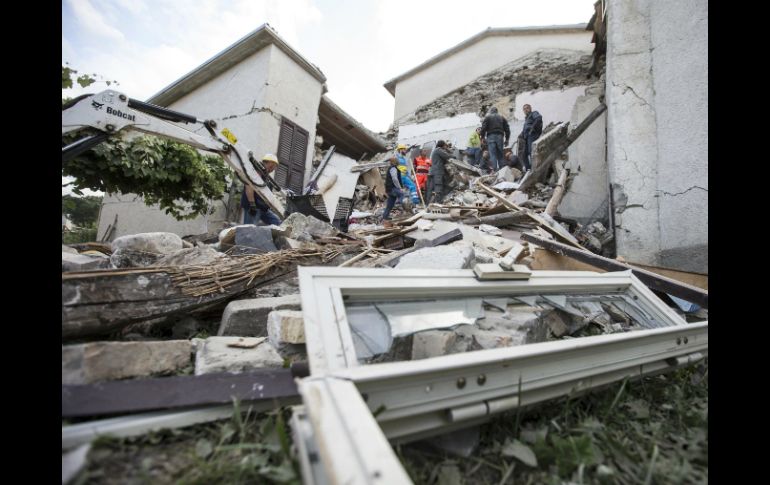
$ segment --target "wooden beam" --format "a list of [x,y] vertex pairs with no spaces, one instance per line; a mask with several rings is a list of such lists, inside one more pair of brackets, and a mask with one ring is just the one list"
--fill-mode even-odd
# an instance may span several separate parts
[[607,109],[607,105],[602,102],[573,130],[567,136],[565,140],[561,143],[539,164],[537,168],[532,171],[531,175],[521,182],[518,191],[524,191],[532,186],[537,182],[544,177],[553,162]]
[[499,200],[507,208],[513,211],[524,213],[543,228],[556,237],[582,250],[586,250],[575,240],[576,239],[557,223],[554,222],[553,224],[529,209],[520,207],[507,199],[501,194],[479,182],[477,186]]
[[133,412],[203,405],[231,403],[233,397],[242,401],[265,400],[294,397],[298,395],[292,369],[264,369],[240,374],[215,374],[196,376],[182,376],[114,381],[84,385],[62,385],[61,406],[61,417],[76,417]]
[[565,186],[568,170],[562,168],[561,172],[558,179],[557,184],[552,196],[547,205],[544,212],[553,218],[563,197],[565,190]]
[[708,292],[696,287],[654,273],[643,269],[634,267],[614,260],[597,255],[587,251],[577,250],[564,244],[524,233],[521,238],[555,253],[567,256],[579,261],[610,271],[620,271],[631,270],[636,277],[651,289],[667,293],[699,305],[704,308],[708,308]]

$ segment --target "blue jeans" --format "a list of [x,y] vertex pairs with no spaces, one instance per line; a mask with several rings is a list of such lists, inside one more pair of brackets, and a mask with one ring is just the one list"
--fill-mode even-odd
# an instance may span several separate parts
[[259,220],[263,221],[266,224],[280,225],[281,223],[280,219],[269,209],[262,209],[258,208],[255,215],[251,215],[248,208],[244,208],[244,224],[252,224],[256,225]]
[[402,191],[397,188],[393,188],[389,193],[385,209],[383,213],[383,220],[389,220],[389,215],[395,204],[398,199],[399,204],[402,199],[403,195]]
[[480,162],[482,152],[481,147],[471,147],[466,149],[466,153],[471,159],[471,165],[478,166]]
[[504,144],[503,135],[498,133],[488,134],[487,137],[488,150],[490,155],[490,159],[492,163],[492,169],[496,171],[500,168],[501,161],[503,161],[503,148]]

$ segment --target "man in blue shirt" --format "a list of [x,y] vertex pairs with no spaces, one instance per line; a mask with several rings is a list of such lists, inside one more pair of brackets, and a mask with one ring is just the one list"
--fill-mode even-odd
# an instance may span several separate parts
[[525,149],[522,151],[523,155],[522,160],[525,170],[531,170],[531,152],[533,142],[539,138],[542,132],[543,124],[542,117],[538,111],[532,111],[530,104],[524,104],[523,110],[526,116],[523,129],[519,137],[519,143],[524,143]]
[[[244,224],[256,224],[260,220],[266,224],[280,225],[281,222],[277,215],[271,211],[267,204],[263,201],[249,185],[245,185],[241,200],[241,206],[244,210]],[[279,164],[277,157],[271,154],[267,154],[263,157],[262,162],[268,174],[272,173]]]

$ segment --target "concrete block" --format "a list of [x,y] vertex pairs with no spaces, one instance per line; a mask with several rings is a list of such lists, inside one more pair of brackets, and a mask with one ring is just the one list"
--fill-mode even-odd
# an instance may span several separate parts
[[268,315],[267,322],[267,330],[270,342],[276,346],[288,343],[295,344],[305,344],[304,321],[302,311],[286,310],[275,310]]
[[279,297],[261,298],[231,301],[225,308],[217,335],[224,336],[263,337],[268,335],[267,328],[268,315],[275,310],[301,310],[300,294],[293,294]]
[[109,259],[100,257],[94,257],[77,254],[73,254],[69,252],[62,251],[62,272],[82,271],[109,267]]
[[197,265],[206,265],[214,263],[222,259],[226,259],[227,256],[217,251],[213,248],[209,246],[200,246],[198,247],[186,248],[168,255],[164,256],[157,260],[156,264],[160,266],[174,266]]
[[62,384],[86,384],[103,381],[170,374],[180,371],[190,364],[192,346],[188,340],[172,340],[170,341],[133,342],[99,342],[62,346]]
[[403,256],[396,266],[397,269],[468,269],[474,256],[473,250],[468,247],[438,246],[440,247],[423,248]]
[[418,333],[413,335],[412,350],[412,360],[424,359],[444,355],[450,352],[450,350],[457,338],[455,332],[451,330],[445,331],[427,331]]
[[257,338],[256,346],[246,348],[230,346],[234,345],[241,345],[244,340],[240,337],[210,337],[196,343],[197,350],[195,362],[195,375],[200,375],[216,373],[239,373],[251,371],[266,367],[273,368],[279,368],[283,366],[283,359],[276,350],[265,337]]
[[153,253],[171,254],[184,248],[182,240],[177,234],[166,232],[153,232],[149,233],[142,233],[123,236],[116,239],[112,242],[113,249],[117,249],[122,248]]
[[250,225],[235,228],[235,245],[242,246],[258,249],[264,251],[277,251],[277,247],[276,247],[272,237],[272,230],[268,227],[262,227]]

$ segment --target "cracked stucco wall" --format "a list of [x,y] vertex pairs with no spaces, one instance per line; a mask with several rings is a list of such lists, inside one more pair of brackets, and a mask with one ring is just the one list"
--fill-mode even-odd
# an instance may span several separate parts
[[[311,169],[317,118],[323,88],[321,84],[274,45],[270,44],[190,93],[169,105],[170,109],[193,115],[200,119],[214,119],[220,130],[226,127],[238,137],[238,145],[252,150],[257,157],[277,151],[281,116],[284,116],[309,132],[308,146],[306,156],[306,176]],[[105,198],[99,223],[99,237],[119,214],[116,236],[153,231],[169,231],[183,236],[219,230],[225,218],[222,201],[212,201],[216,214],[187,221],[177,221],[156,208],[149,207],[135,194],[119,194]],[[206,134],[205,128],[197,124],[196,132]],[[181,124],[186,130],[193,127]]]
[[[572,174],[576,174],[559,206],[559,212],[562,216],[576,220],[582,223],[588,223],[599,218],[606,219],[609,193],[608,173],[606,159],[606,111],[590,125],[568,149],[569,159],[567,166]],[[586,95],[578,98],[572,111],[571,124],[575,126],[588,116],[600,103],[600,97],[604,91],[601,86],[592,86],[586,90]]]
[[618,255],[633,262],[707,274],[708,189],[707,60],[707,0],[685,0],[678,2],[658,2],[646,0],[611,0],[608,7],[607,94],[608,115],[607,144],[608,166],[612,185]]
[[660,264],[697,272],[708,272],[708,31],[707,0],[679,0],[675,2],[652,2],[650,11],[652,19],[651,28],[656,116],[658,128],[658,185],[661,244]]

